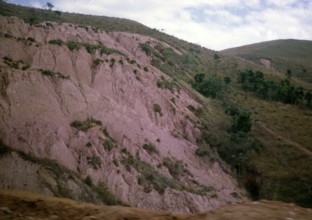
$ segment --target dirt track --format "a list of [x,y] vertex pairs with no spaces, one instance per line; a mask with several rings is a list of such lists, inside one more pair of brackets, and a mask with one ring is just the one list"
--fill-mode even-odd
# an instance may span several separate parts
[[300,144],[291,140],[288,139],[280,135],[268,127],[264,123],[260,122],[257,124],[266,131],[273,136],[278,138],[278,139],[282,140],[286,143],[291,145],[295,147],[299,150],[303,152],[307,155],[311,157],[312,157],[312,152]]
[[290,204],[280,202],[268,201],[252,202],[222,207],[207,213],[190,215],[181,215],[168,212],[146,210],[142,209],[116,206],[97,206],[92,204],[77,202],[72,200],[57,198],[42,196],[28,192],[18,191],[0,190],[0,220],[9,219],[20,220],[24,219],[35,220],[41,219],[54,220],[60,219],[64,220],[68,219],[73,220],[77,219],[88,220],[94,219],[109,220],[142,220],[144,219],[159,220],[228,220],[238,219],[243,220],[251,219],[254,220],[274,219],[293,220],[308,220],[312,219],[312,209],[306,209]]

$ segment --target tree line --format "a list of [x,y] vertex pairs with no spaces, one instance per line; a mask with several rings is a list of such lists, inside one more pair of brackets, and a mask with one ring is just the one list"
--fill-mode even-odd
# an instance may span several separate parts
[[256,95],[264,99],[270,100],[277,101],[287,104],[297,104],[302,106],[304,105],[310,109],[312,106],[312,91],[306,91],[303,87],[292,84],[288,78],[281,80],[278,82],[270,80],[265,79],[263,73],[259,71],[254,72],[251,70],[246,70],[239,73],[238,81],[241,85],[243,90],[247,91],[251,91],[256,93]]

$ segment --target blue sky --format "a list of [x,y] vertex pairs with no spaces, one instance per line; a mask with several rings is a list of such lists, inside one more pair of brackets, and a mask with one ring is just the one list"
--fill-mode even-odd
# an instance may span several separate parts
[[[77,0],[73,1],[67,0],[49,0],[55,6],[55,10],[88,14],[111,16],[132,19],[144,24],[152,28],[156,28],[177,37],[206,47],[210,49],[219,50],[264,41],[278,39],[303,39],[312,40],[312,0]],[[45,5],[47,1],[37,0],[8,0],[13,3],[41,8]]]

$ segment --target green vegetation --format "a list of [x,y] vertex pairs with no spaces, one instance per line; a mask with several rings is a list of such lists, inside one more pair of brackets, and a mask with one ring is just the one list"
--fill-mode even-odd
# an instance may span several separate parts
[[50,40],[49,43],[50,44],[59,45],[57,46],[62,46],[64,43],[62,40],[58,39],[52,39],[54,40]]
[[270,100],[279,101],[288,104],[297,104],[301,105],[305,103],[306,107],[311,107],[311,91],[304,92],[303,87],[294,85],[287,79],[282,80],[278,83],[274,81],[265,79],[263,73],[259,71],[255,72],[251,70],[245,71],[240,72],[238,81],[241,83],[243,89],[248,91],[252,91],[256,93],[259,97]]
[[105,150],[109,151],[113,150],[112,149],[117,147],[116,142],[109,138],[104,140],[103,145],[105,149]]
[[179,179],[180,176],[185,173],[187,174],[191,174],[190,173],[185,167],[184,163],[182,161],[178,161],[170,158],[168,157],[167,157],[163,159],[163,165],[168,168],[169,172],[175,179]]
[[162,110],[160,105],[158,104],[154,104],[153,107],[155,113],[159,113],[160,115],[161,117],[162,115]]
[[56,77],[64,79],[69,79],[69,76],[65,76],[65,75],[59,72],[54,72],[49,70],[39,69],[39,70],[43,75],[51,77]]
[[158,154],[159,152],[156,148],[154,144],[150,143],[146,143],[144,144],[143,144],[142,148],[144,149],[151,155],[155,153]]
[[89,148],[93,146],[92,145],[91,142],[87,142],[85,145],[85,147]]
[[161,174],[153,167],[149,164],[137,158],[130,155],[128,155],[128,157],[123,159],[122,161],[121,161],[124,166],[132,167],[138,171],[141,175],[138,178],[138,183],[144,187],[144,191],[147,192],[151,191],[152,187],[157,191],[162,194],[165,190],[167,187],[172,188],[176,188],[178,183],[177,182],[166,177]]
[[116,59],[115,61],[115,58],[111,58],[110,63],[111,61],[110,67],[113,67],[115,63]]
[[103,63],[103,60],[98,58],[94,60],[93,63],[93,68],[94,68],[100,64],[101,63]]
[[[138,184],[144,187],[144,192],[149,193],[153,188],[162,195],[166,188],[171,188],[182,191],[186,191],[194,194],[201,195],[206,195],[206,193],[213,190],[211,187],[203,186],[197,183],[195,185],[197,186],[188,186],[183,184],[175,179],[169,178],[159,173],[154,167],[147,163],[141,160],[137,157],[134,157],[131,155],[129,153],[127,158],[123,158],[122,163],[130,173],[132,167],[141,174],[138,177]],[[190,175],[189,171],[185,168],[183,164],[181,165],[181,161],[175,161],[168,158],[163,160],[170,168],[176,177],[179,178],[175,174],[180,175],[183,173],[186,173]]]
[[176,88],[179,92],[180,88],[179,85],[175,82],[171,82],[167,80],[162,76],[161,77],[161,78],[157,80],[157,84],[156,84],[158,88],[162,88],[162,89],[164,88],[169,90],[173,93],[174,92],[174,88]]
[[207,97],[217,98],[219,99],[223,99],[226,91],[227,91],[227,86],[224,80],[219,77],[215,75],[209,76],[206,79],[204,74],[196,74],[194,77],[195,83],[194,81],[193,88],[196,90],[200,93]]
[[85,132],[89,129],[95,126],[100,126],[102,125],[101,121],[95,119],[91,117],[92,118],[89,118],[84,121],[75,121],[71,123],[71,126],[77,129]]
[[102,182],[99,182],[95,189],[102,201],[103,202],[107,205],[120,205],[127,206],[127,205],[118,200],[114,194],[112,194],[106,184]]
[[302,40],[273,40],[275,41],[270,41],[229,49],[221,52],[228,54],[238,56],[251,61],[255,63],[260,64],[260,59],[264,58],[270,61],[273,68],[277,69],[280,73],[284,73],[288,74],[290,72],[287,70],[291,70],[291,77],[295,77],[307,82],[312,83],[312,79],[311,74],[312,67],[311,58],[312,41]]
[[87,185],[91,187],[93,184],[93,182],[90,176],[88,175],[85,179],[84,181]]
[[25,64],[24,63],[24,62],[20,60],[16,61],[15,61],[10,58],[6,56],[2,58],[3,62],[7,65],[12,68],[17,69],[27,70],[30,66],[31,65]]
[[248,110],[241,106],[237,106],[236,104],[228,104],[225,108],[225,113],[231,116],[232,116],[233,122],[232,126],[230,130],[231,132],[236,133],[244,133],[246,134],[250,132],[251,128],[251,114]]
[[0,157],[9,153],[12,151],[11,148],[10,148],[6,145],[0,140]]
[[152,55],[152,54],[154,50],[149,44],[146,44],[140,43],[139,46],[145,53],[148,57],[149,56]]
[[99,156],[93,155],[94,156],[88,157],[87,158],[88,163],[92,165],[94,169],[97,169],[101,168],[101,162],[102,164],[101,159]]

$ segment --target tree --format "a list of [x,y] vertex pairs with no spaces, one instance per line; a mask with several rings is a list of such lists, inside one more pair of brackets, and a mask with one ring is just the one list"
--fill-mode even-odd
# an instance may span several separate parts
[[51,9],[54,8],[54,5],[49,2],[47,2],[46,4],[46,8],[47,6],[49,10],[53,10]]
[[231,115],[233,119],[233,123],[231,128],[231,132],[236,133],[244,133],[246,134],[250,132],[251,128],[251,114],[248,110],[241,106],[231,105],[230,105],[226,107],[225,112],[226,114]]
[[305,96],[306,104],[307,107],[312,107],[312,92],[310,91],[308,91]]
[[289,79],[290,79],[292,75],[292,71],[289,69],[288,68],[286,74]]

